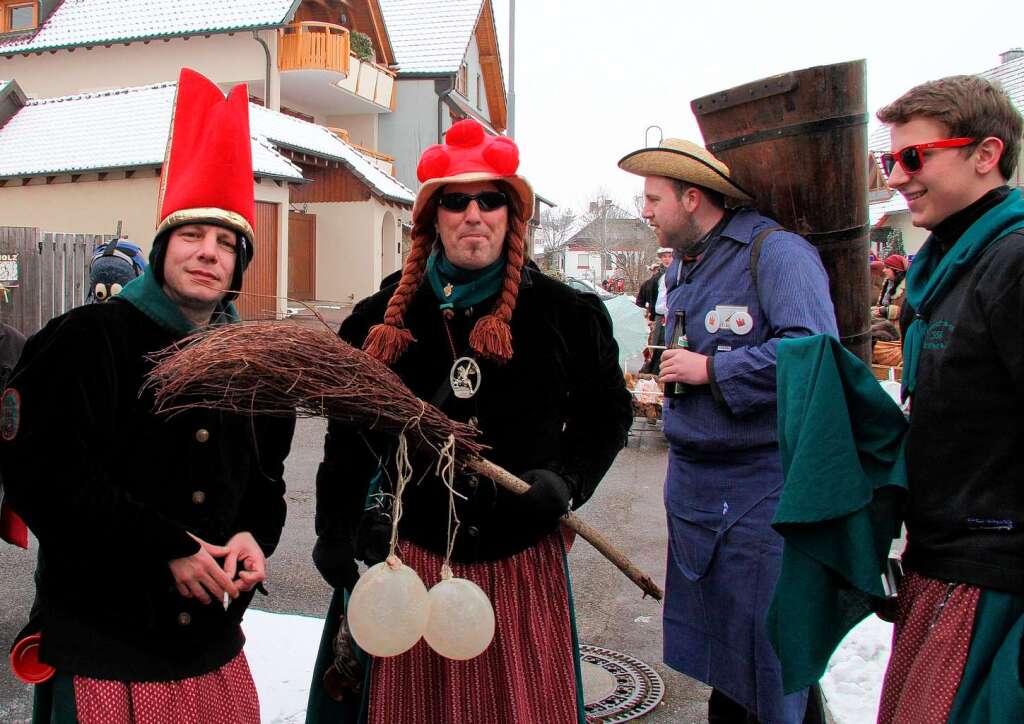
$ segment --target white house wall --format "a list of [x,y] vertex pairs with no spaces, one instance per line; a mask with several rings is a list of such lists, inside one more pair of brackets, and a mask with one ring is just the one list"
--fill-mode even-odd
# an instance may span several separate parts
[[317,121],[329,127],[345,129],[348,133],[350,141],[365,148],[379,150],[383,153],[390,155],[388,151],[379,149],[378,114],[351,114],[347,115],[327,116]]
[[473,106],[487,119],[491,118],[487,102],[485,85],[483,79],[483,72],[479,57],[479,47],[474,33],[473,38],[469,45],[465,59],[467,67],[467,91],[466,96]]
[[[61,96],[115,88],[137,86],[176,80],[182,66],[189,67],[226,86],[241,82],[263,82],[266,71],[266,56],[262,46],[248,32],[231,35],[219,34],[208,37],[176,38],[105,47],[81,48],[27,56],[0,57],[0,78],[15,79],[28,96],[35,98]],[[276,32],[260,31],[272,52],[272,73],[276,74]]]
[[[379,116],[379,151],[395,157],[395,175],[397,179],[411,189],[417,189],[419,184],[416,174],[416,167],[420,156],[425,148],[438,142],[437,120],[439,99],[436,93],[434,79],[400,79],[397,84],[396,112]],[[449,114],[446,107],[442,117],[446,122]]]

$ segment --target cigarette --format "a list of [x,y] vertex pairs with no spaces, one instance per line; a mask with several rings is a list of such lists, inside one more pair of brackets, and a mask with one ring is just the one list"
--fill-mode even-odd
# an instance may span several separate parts
[[666,350],[667,348],[666,346],[662,345],[646,345],[646,349],[659,350]]

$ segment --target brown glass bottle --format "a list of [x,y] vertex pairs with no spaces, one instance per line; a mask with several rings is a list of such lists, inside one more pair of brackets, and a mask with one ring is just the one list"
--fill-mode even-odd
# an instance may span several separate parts
[[[686,334],[686,316],[685,311],[680,310],[675,312],[675,323],[673,327],[673,336],[670,340],[667,349],[674,349],[679,348],[688,349],[689,345],[688,338]],[[674,399],[682,397],[686,395],[689,387],[686,383],[678,382],[665,383],[664,397]]]

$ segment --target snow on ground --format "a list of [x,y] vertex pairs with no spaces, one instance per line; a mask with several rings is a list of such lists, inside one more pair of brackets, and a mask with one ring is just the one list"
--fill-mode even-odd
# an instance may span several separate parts
[[[277,614],[249,609],[242,624],[247,638],[245,652],[259,692],[262,724],[300,724],[304,721],[312,669],[323,626],[323,619],[308,616]],[[850,632],[830,661],[821,685],[836,724],[870,724],[876,721],[883,674],[889,658],[892,626],[871,615]]]
[[268,613],[250,608],[246,613],[242,624],[246,637],[245,653],[251,669],[259,696],[262,724],[300,724],[304,722],[312,671],[323,626],[324,619],[305,616]]
[[823,692],[836,724],[871,724],[877,720],[877,712],[884,673],[889,658],[893,626],[872,615],[865,619],[848,634],[829,662],[826,673],[821,682]]

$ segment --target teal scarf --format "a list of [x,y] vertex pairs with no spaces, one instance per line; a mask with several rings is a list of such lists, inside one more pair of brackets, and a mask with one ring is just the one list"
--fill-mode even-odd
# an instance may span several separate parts
[[430,254],[426,267],[426,273],[433,291],[439,302],[441,310],[450,309],[461,310],[472,306],[497,294],[503,282],[506,259],[502,257],[486,267],[478,270],[467,270],[454,266],[440,250],[436,249]]
[[906,278],[906,298],[916,313],[914,320],[905,332],[903,351],[904,356],[902,395],[904,400],[913,393],[916,385],[916,371],[928,326],[927,317],[966,268],[972,264],[990,245],[1006,235],[1024,227],[1024,200],[1019,189],[1014,189],[1002,202],[987,212],[969,227],[949,251],[942,258],[934,237],[926,243],[911,265]]
[[[116,296],[131,304],[157,324],[179,337],[184,337],[196,331],[195,327],[181,312],[177,305],[168,298],[152,273],[151,268],[147,268],[143,275],[133,280]],[[212,324],[220,324],[238,321],[238,314],[233,304],[221,301],[212,315]]]

